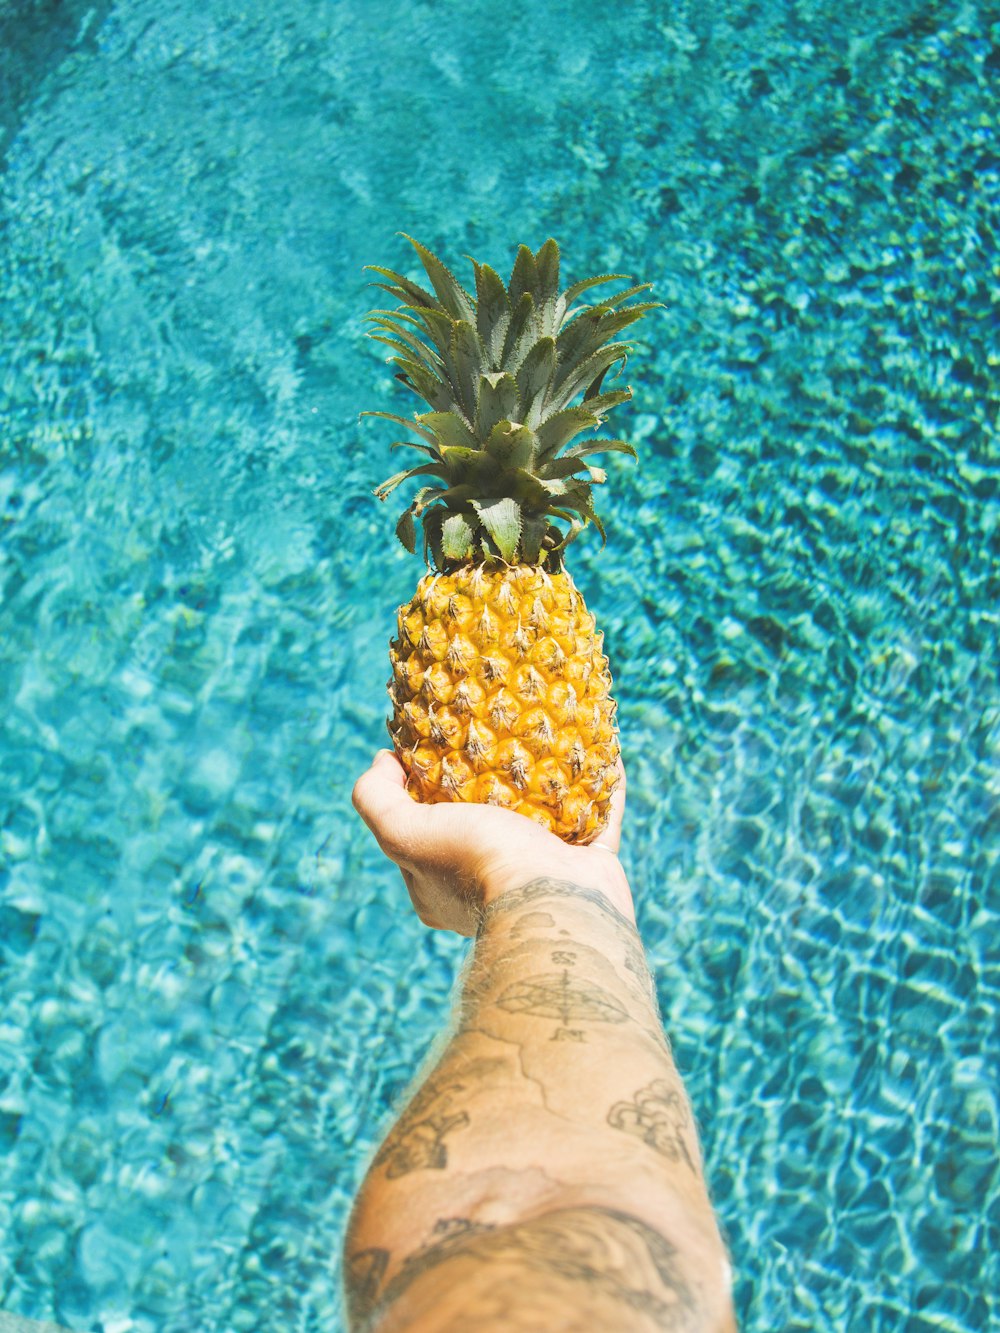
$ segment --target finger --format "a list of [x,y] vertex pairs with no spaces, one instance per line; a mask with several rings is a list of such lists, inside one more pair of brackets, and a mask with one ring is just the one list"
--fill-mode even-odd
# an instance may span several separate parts
[[407,777],[406,772],[394,751],[388,748],[381,748],[375,754],[369,771],[401,787],[405,787]]
[[382,750],[376,754],[369,769],[359,777],[355,784],[352,795],[354,807],[385,851],[389,842],[397,845],[403,840],[413,821],[415,806],[405,789],[406,774],[392,751]]
[[460,865],[468,857],[469,847],[468,827],[456,810],[448,805],[428,805],[414,801],[405,789],[406,773],[393,751],[383,750],[376,755],[371,766],[356,782],[352,799],[357,810],[376,838],[382,851],[402,869],[410,870],[422,864],[442,866]]
[[607,828],[599,835],[599,841],[605,846],[617,853],[619,849],[625,809],[627,783],[623,760],[619,754],[617,767],[618,773],[618,783],[611,799]]

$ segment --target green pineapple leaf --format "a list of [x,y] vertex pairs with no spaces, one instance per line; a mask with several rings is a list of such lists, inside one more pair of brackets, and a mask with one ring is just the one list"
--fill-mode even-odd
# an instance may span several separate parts
[[465,414],[470,423],[475,421],[479,371],[486,358],[484,346],[474,326],[464,321],[458,321],[453,325],[450,349],[450,353],[457,380],[456,386],[465,409]]
[[576,405],[556,412],[538,425],[536,431],[539,443],[538,459],[542,463],[560,450],[571,439],[586,429],[596,429],[600,424],[600,416],[588,406]]
[[453,321],[445,312],[436,307],[414,309],[414,319],[426,333],[436,350],[436,354],[442,361],[446,360],[450,349],[451,333]]
[[521,418],[521,401],[517,381],[510,374],[487,374],[480,376],[475,428],[480,441],[487,439],[497,423],[502,420],[513,421]]
[[497,368],[511,315],[511,304],[505,287],[500,277],[490,266],[477,264],[473,260],[476,277],[477,299],[477,330],[487,352],[488,368]]
[[383,500],[404,481],[416,476],[428,474],[432,474],[442,477],[446,476],[442,461],[423,465],[397,473],[379,485],[373,493],[378,499]]
[[409,554],[416,554],[416,533],[412,507],[404,510],[397,522],[395,530],[396,535]]
[[556,340],[550,337],[540,339],[534,344],[522,363],[516,377],[518,389],[523,406],[525,424],[537,425],[540,420],[544,399],[556,373]]
[[638,456],[634,447],[626,441],[621,439],[614,439],[610,440],[600,439],[593,442],[574,445],[567,450],[564,457],[584,458],[592,454],[610,451],[626,453],[636,460]]
[[587,470],[587,464],[578,456],[572,456],[568,454],[544,463],[539,469],[538,476],[546,482],[567,477],[573,474]]
[[448,512],[453,512],[469,506],[475,498],[483,494],[483,487],[478,481],[474,484],[464,482],[450,486],[447,490],[442,491],[439,497],[443,505],[448,506]]
[[450,476],[455,477],[475,476],[481,467],[486,456],[478,443],[474,448],[461,445],[447,445],[442,448],[442,458],[448,468]]
[[372,321],[377,327],[385,332],[378,334],[371,333],[367,336],[379,338],[386,342],[391,338],[397,340],[406,345],[402,350],[405,356],[410,357],[414,354],[432,367],[441,363],[437,353],[408,328],[404,327],[386,317],[371,317]]
[[421,414],[418,418],[422,426],[427,428],[432,439],[441,446],[461,446],[475,451],[481,447],[479,439],[462,416],[454,412],[433,412]]
[[608,372],[614,364],[618,363],[618,374],[623,371],[627,362],[627,355],[623,355],[602,368],[584,392],[583,399],[584,404],[601,395],[602,384]]
[[602,538],[602,548],[606,543],[606,533],[602,523],[595,511],[589,485],[585,483],[578,483],[579,491],[562,496],[559,501],[559,509],[553,512],[561,512],[566,517],[570,517],[574,514],[579,515],[584,525],[589,521],[593,521]]
[[395,414],[382,411],[367,410],[360,413],[360,417],[375,417],[384,418],[415,432],[432,445],[435,443],[435,437],[431,430],[419,424],[420,419],[408,419]]
[[407,440],[401,440],[391,443],[389,447],[391,451],[401,448],[406,448],[418,450],[439,461],[442,461],[442,457],[439,447],[422,444],[415,441]]
[[485,453],[498,464],[500,472],[509,473],[516,469],[528,468],[533,460],[537,441],[534,432],[525,426],[513,425],[510,421],[500,421],[494,428],[485,446]]
[[418,306],[433,306],[437,304],[433,296],[413,281],[391,270],[377,266],[366,266],[366,270],[376,272],[388,279],[389,283],[374,283],[373,285],[401,299],[406,303]]
[[[424,526],[424,549],[438,565],[490,556],[557,565],[563,548],[591,522],[606,536],[593,506],[592,489],[606,480],[605,470],[587,461],[595,454],[616,452],[635,457],[635,449],[623,439],[575,438],[603,427],[605,414],[631,397],[629,388],[603,389],[607,375],[625,365],[632,346],[620,335],[658,304],[639,298],[651,288],[620,273],[598,274],[559,290],[561,259],[558,244],[550,237],[535,251],[519,246],[507,287],[492,267],[471,260],[476,279],[473,297],[429,248],[407,236],[428,275],[431,291],[392,269],[374,267],[378,286],[399,303],[398,308],[372,311],[370,337],[388,347],[397,378],[431,409],[410,420],[387,413],[372,413],[395,421],[420,440],[395,440],[391,447],[417,449],[428,461],[389,478],[376,492],[385,495],[413,476],[434,476],[438,484],[421,487],[396,527],[401,541],[411,550],[418,516]],[[612,295],[592,301],[586,294],[614,281],[623,287]]]
[[[653,283],[640,283],[624,290],[611,297],[602,298],[599,303],[601,307],[611,310],[621,306],[623,302],[644,291],[652,290]],[[651,303],[655,306],[662,308],[662,303]]]
[[421,515],[431,502],[448,494],[447,488],[431,486],[426,486],[417,491],[412,502],[413,512],[417,515]]
[[413,349],[400,339],[384,333],[369,332],[366,336],[374,341],[380,342],[391,347],[397,355],[389,360],[393,364],[398,364],[397,358],[409,359],[412,355]]
[[558,343],[560,363],[566,374],[602,346],[608,343],[614,335],[638,319],[650,309],[658,308],[656,303],[644,303],[616,312],[597,307],[580,315],[560,332]]
[[472,497],[480,497],[498,492],[502,476],[500,466],[494,457],[480,448],[470,450],[455,446],[442,449],[443,460],[451,486],[450,497],[464,501]]
[[538,271],[534,253],[523,243],[518,249],[509,285],[510,301],[515,307],[524,294],[530,294],[536,305],[539,291]]
[[522,526],[522,511],[516,501],[509,497],[485,501],[472,500],[473,506],[488,534],[502,558],[508,562],[513,562],[516,553]]
[[582,519],[570,512],[554,507],[550,512],[555,516],[567,522],[569,526],[566,532],[553,548],[553,554],[558,555],[586,528],[586,520]]
[[423,555],[425,562],[430,563],[427,559],[429,548],[435,568],[442,569],[445,563],[445,556],[443,548],[442,531],[447,511],[439,505],[425,515],[422,521],[423,531]]
[[609,368],[617,362],[625,363],[629,347],[626,343],[614,343],[598,349],[583,361],[571,367],[568,373],[560,380],[557,370],[557,383],[549,398],[550,409],[557,410],[566,406],[581,389],[596,396],[599,390],[601,381]]
[[446,411],[455,406],[448,386],[427,367],[420,363],[400,358],[395,361],[398,368],[395,378],[405,385],[432,407],[437,410]]
[[551,499],[545,488],[545,482],[532,470],[525,468],[518,468],[504,474],[503,483],[506,493],[516,500],[525,511],[539,516],[549,511]]
[[619,280],[628,280],[632,275],[620,273],[606,273],[587,278],[572,284],[563,294],[567,307],[580,295],[585,291],[597,285]]
[[475,312],[473,300],[446,266],[428,249],[419,242],[405,233],[400,233],[409,241],[416,251],[430,279],[439,300],[444,309],[456,319],[471,322],[475,321]]
[[441,546],[444,557],[449,560],[463,560],[471,554],[474,535],[473,526],[463,513],[453,513],[444,519],[441,528]]
[[524,515],[521,538],[521,557],[527,564],[539,564],[541,556],[542,544],[549,529],[549,520],[547,515]]
[[[582,483],[580,478],[566,475],[550,477],[539,481],[549,502],[556,501],[561,505],[566,505],[568,496],[571,499],[579,498],[583,489],[588,483]],[[576,470],[587,470],[587,464],[580,463]]]
[[534,320],[535,306],[534,300],[530,292],[525,292],[518,301],[513,311],[500,358],[501,368],[511,373],[516,373],[532,344],[535,334]]
[[603,418],[604,414],[613,407],[630,400],[632,396],[632,390],[627,386],[621,389],[612,390],[589,396],[586,400],[586,410],[591,412]]
[[549,238],[540,248],[535,257],[535,261],[540,299],[544,302],[555,301],[559,294],[558,288],[560,267],[560,254],[558,245],[553,238]]
[[558,288],[559,274],[559,249],[555,241],[550,238],[539,250],[535,257],[538,280],[538,295],[539,303],[538,326],[539,335],[543,337],[552,337],[556,335],[565,309],[560,303],[560,296]]

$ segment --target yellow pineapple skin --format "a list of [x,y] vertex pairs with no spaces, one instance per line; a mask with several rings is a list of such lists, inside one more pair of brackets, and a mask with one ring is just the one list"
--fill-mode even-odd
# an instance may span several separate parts
[[527,565],[489,567],[478,565],[422,577],[412,600],[398,609],[397,636],[390,645],[392,717],[388,724],[397,754],[408,775],[407,790],[420,802],[469,801],[501,806],[527,816],[572,844],[588,844],[604,829],[617,780],[619,750],[608,660],[602,651],[603,638],[568,572]]

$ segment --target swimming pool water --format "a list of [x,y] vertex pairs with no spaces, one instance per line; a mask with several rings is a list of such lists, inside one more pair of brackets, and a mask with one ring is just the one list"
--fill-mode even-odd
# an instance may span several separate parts
[[655,281],[666,310],[643,325],[618,431],[637,443],[641,465],[613,462],[603,507],[610,542],[579,541],[571,567],[607,633],[630,777],[627,861],[668,1029],[700,1118],[712,1187],[734,1256],[741,1325],[749,1330],[986,1330],[1000,1284],[1000,1193],[997,1182],[1000,784],[1000,449],[997,442],[998,10],[984,3],[633,3],[366,3],[151,0],[61,6],[18,0],[3,10],[0,282],[0,1310],[102,1333],[342,1329],[337,1267],[346,1209],[387,1113],[441,1025],[464,943],[425,932],[350,807],[350,784],[384,737],[386,645],[394,610],[419,576],[370,490],[388,471],[388,437],[361,409],[406,410],[365,327],[364,263],[408,264],[397,230],[414,233],[458,265],[469,251],[507,270],[516,243],[558,236],[571,274],[623,267]]

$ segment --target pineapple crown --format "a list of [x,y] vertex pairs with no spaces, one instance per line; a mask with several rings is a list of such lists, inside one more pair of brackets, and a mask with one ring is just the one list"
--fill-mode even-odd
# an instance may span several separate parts
[[634,447],[619,438],[570,444],[576,436],[601,426],[607,411],[632,397],[629,388],[601,391],[609,369],[624,366],[632,346],[614,338],[658,303],[626,303],[652,284],[636,284],[594,304],[572,305],[585,291],[613,281],[631,281],[628,274],[600,274],[559,289],[560,248],[549,238],[536,253],[521,245],[507,286],[490,266],[473,261],[476,295],[471,295],[431,251],[407,235],[423,265],[434,293],[392,270],[370,265],[384,280],[374,284],[400,302],[399,309],[371,311],[372,337],[392,348],[396,377],[432,409],[408,419],[386,412],[362,413],[395,421],[420,438],[391,445],[418,449],[430,460],[390,477],[374,491],[381,500],[408,479],[424,476],[435,479],[420,488],[397,522],[396,533],[407,550],[416,552],[416,518],[422,521],[424,553],[441,570],[482,559],[557,566],[563,549],[592,520],[604,539],[604,528],[593,507],[592,485],[606,481],[605,471],[585,461],[594,454],[613,450],[636,457]]

